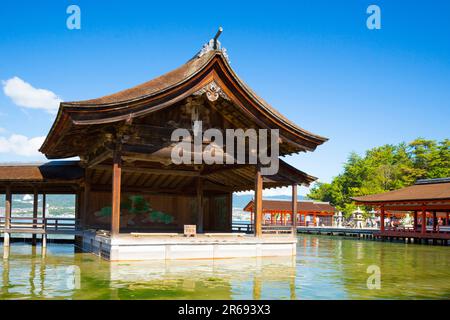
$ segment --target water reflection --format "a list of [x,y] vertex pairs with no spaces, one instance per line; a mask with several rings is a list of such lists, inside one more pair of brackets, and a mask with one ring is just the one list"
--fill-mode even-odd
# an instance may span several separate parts
[[[134,262],[107,262],[90,254],[75,252],[72,245],[48,245],[45,257],[39,247],[15,243],[10,247],[10,258],[1,260],[0,299],[283,299],[363,299],[450,298],[450,252],[448,247],[430,246],[396,243],[385,243],[365,240],[320,236],[299,236],[297,257],[259,258],[208,260]],[[377,265],[381,271],[381,290],[368,290],[366,283],[368,275],[366,271],[370,265]]]

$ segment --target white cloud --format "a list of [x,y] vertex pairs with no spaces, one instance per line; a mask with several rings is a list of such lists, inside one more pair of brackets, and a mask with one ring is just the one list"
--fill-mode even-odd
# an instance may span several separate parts
[[4,94],[10,98],[16,105],[27,108],[37,109],[41,109],[53,114],[57,112],[59,105],[63,100],[50,90],[35,88],[31,85],[18,77],[14,77],[5,81],[2,81]]
[[29,157],[42,156],[42,154],[38,150],[44,141],[46,136],[41,136],[37,137],[29,138],[25,136],[17,134],[13,134],[8,138],[0,136],[0,153],[16,154],[17,155]]

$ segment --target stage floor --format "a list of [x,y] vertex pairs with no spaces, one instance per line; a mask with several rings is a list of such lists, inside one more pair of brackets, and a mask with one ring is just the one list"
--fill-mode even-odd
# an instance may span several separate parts
[[222,233],[216,234],[199,234],[194,237],[186,237],[182,234],[142,233],[137,234],[129,233],[120,234],[111,238],[109,235],[86,231],[82,234],[81,245],[83,250],[93,253],[105,259],[113,261],[173,260],[186,259],[218,259],[242,257],[285,256],[295,256],[297,239],[291,235],[267,235],[260,237],[249,235],[231,233],[227,234]]

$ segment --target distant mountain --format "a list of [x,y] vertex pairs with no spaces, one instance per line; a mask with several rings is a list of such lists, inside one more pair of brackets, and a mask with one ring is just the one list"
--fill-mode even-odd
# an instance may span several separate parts
[[[242,209],[252,200],[254,196],[252,195],[238,195],[234,194],[233,197],[233,208],[237,208]],[[283,200],[291,200],[291,196],[287,195],[279,195],[277,196],[266,196],[262,198],[265,199],[269,199],[276,200],[274,199]],[[305,200],[306,198],[305,196],[299,195],[298,196],[298,200]]]
[[[47,195],[47,206],[61,208],[74,208],[75,204],[75,195]],[[19,209],[32,210],[33,199],[32,195],[13,195],[13,209]],[[233,194],[233,208],[242,209],[253,199],[253,195],[239,195]],[[291,196],[287,195],[280,195],[276,196],[272,196],[262,197],[265,199],[270,199],[291,200]],[[4,197],[0,197],[0,212],[3,212],[4,208]],[[307,197],[298,194],[298,200],[303,200]],[[39,206],[41,203],[41,197],[39,197]]]
[[[75,195],[51,194],[46,196],[46,206],[50,212],[73,212],[75,205]],[[13,194],[12,200],[12,204],[13,212],[19,211],[20,212],[32,212],[33,208],[33,195],[27,194]],[[0,213],[4,214],[5,202],[5,196],[0,197]],[[38,202],[38,210],[41,210],[42,202],[42,197],[43,196],[39,195]]]

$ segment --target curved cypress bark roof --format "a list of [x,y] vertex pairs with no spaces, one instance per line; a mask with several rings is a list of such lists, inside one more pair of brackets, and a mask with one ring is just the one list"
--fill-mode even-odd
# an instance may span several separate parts
[[[304,200],[299,200],[297,203],[298,212],[314,212],[321,213],[319,212],[333,213],[337,210],[327,202],[320,202]],[[292,201],[288,200],[264,199],[262,201],[262,211],[265,212],[271,212],[269,211],[278,212],[282,211],[287,212],[292,212]],[[242,209],[249,212],[253,211],[254,204],[254,200],[252,200]]]
[[63,158],[77,156],[77,152],[73,150],[57,151],[57,147],[65,142],[66,136],[73,136],[84,126],[92,126],[118,122],[148,114],[170,106],[188,97],[212,81],[216,82],[220,87],[244,112],[254,123],[263,128],[280,129],[280,137],[294,148],[295,152],[304,151],[312,151],[319,145],[328,140],[327,138],[314,134],[301,128],[283,116],[257,95],[237,76],[220,50],[212,50],[200,56],[196,56],[179,68],[154,79],[129,89],[95,99],[61,103],[57,116],[47,137],[40,149],[48,158]]

